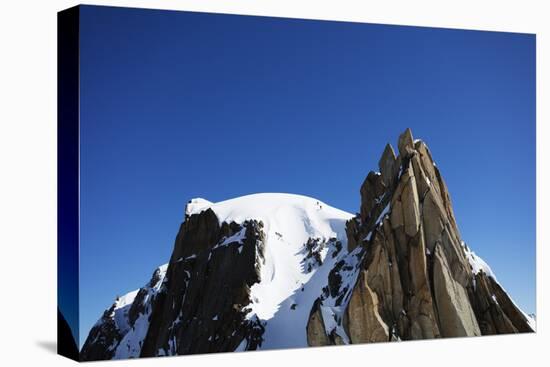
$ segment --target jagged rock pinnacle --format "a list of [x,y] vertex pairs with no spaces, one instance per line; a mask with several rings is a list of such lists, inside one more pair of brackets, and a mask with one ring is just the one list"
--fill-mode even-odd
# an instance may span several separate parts
[[[447,187],[424,141],[413,139],[412,131],[408,128],[398,138],[398,158],[390,144],[386,145],[379,162],[380,173],[370,171],[361,187],[361,210],[359,215],[347,222],[348,248],[350,255],[360,259],[356,267],[356,280],[351,291],[348,285],[342,284],[334,296],[349,300],[344,313],[324,325],[336,322],[342,325],[341,329],[325,330],[327,335],[339,330],[341,339],[349,338],[349,343],[360,343],[445,337],[472,336],[502,333],[533,331],[529,319],[517,308],[492,275],[478,269],[475,263],[478,259],[472,256],[461,240]],[[335,302],[330,297],[322,297],[313,308],[325,309]],[[311,337],[310,345],[321,345],[326,342]],[[341,269],[333,269],[332,277],[336,279]]]

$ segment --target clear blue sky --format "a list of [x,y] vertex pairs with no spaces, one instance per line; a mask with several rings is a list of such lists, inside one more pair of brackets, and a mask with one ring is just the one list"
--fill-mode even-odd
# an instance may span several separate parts
[[288,192],[311,196],[353,213],[359,210],[359,187],[369,170],[377,168],[377,162],[387,141],[395,145],[398,135],[407,127],[427,142],[451,192],[458,223],[464,240],[491,265],[499,280],[526,312],[535,312],[535,35],[236,16],[83,6],[81,16],[81,342],[113,298],[146,284],[154,268],[168,261],[187,200],[201,196],[213,202],[256,192]]

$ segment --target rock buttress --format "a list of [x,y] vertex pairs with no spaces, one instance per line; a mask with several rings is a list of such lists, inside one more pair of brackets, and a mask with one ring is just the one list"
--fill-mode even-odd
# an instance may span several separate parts
[[[409,128],[398,138],[398,157],[388,143],[379,162],[380,172],[369,172],[360,189],[361,199],[360,214],[346,223],[349,253],[363,253],[352,291],[341,288],[332,297],[343,296],[345,311],[341,323],[349,343],[357,343],[482,335],[533,331],[527,319],[493,277],[481,272],[476,274],[467,258],[457,225],[448,189],[425,143],[414,139]],[[310,324],[315,323],[317,332],[323,315],[312,311]],[[310,345],[319,345],[331,340],[318,336],[308,339]],[[320,297],[317,309],[322,309],[324,297]],[[329,336],[332,330],[325,330]],[[338,273],[337,268],[330,273]]]
[[235,351],[237,347],[244,344],[244,350],[254,350],[262,343],[263,325],[255,318],[247,318],[247,306],[250,302],[250,287],[259,280],[259,265],[263,260],[264,235],[262,222],[253,220],[247,221],[240,225],[233,222],[220,224],[215,214],[210,208],[198,214],[188,217],[181,227],[177,237],[167,272],[164,292],[156,300],[150,320],[150,324],[141,352],[141,357]]

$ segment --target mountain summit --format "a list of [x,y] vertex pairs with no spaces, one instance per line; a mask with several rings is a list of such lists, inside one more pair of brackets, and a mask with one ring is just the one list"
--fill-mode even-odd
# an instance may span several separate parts
[[370,171],[361,187],[360,213],[354,216],[310,197],[288,194],[254,194],[217,203],[195,198],[186,205],[185,219],[179,230],[169,263],[155,270],[150,281],[142,288],[118,298],[93,327],[81,351],[81,360],[93,360],[345,344],[526,332],[534,332],[534,320],[520,310],[500,285],[490,268],[461,240],[447,187],[424,141],[414,139],[409,128],[399,137],[397,157],[391,145],[387,145],[379,162],[379,172]]

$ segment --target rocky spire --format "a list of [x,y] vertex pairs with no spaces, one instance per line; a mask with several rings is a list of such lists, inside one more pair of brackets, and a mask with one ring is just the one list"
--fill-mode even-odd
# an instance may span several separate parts
[[[355,269],[355,282],[352,289],[343,284],[333,286],[329,296],[321,296],[313,307],[307,329],[309,345],[377,342],[401,340],[467,336],[533,331],[528,319],[516,306],[492,275],[476,265],[477,259],[461,240],[447,187],[424,141],[413,139],[412,130],[408,129],[399,136],[397,158],[391,145],[387,144],[379,162],[380,172],[370,171],[360,189],[361,199],[360,214],[347,222],[348,248],[351,257],[360,259]],[[326,311],[335,304],[330,298],[343,300],[337,306],[346,310],[342,313]],[[333,278],[338,277],[345,265],[332,271]],[[340,329],[327,330],[327,325],[341,325]],[[325,321],[322,316],[335,318]]]

